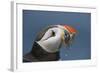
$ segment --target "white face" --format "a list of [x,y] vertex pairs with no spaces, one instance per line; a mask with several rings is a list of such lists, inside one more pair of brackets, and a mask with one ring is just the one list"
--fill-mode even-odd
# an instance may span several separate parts
[[42,40],[37,41],[37,42],[45,51],[53,53],[54,52],[60,51],[58,50],[60,49],[62,45],[66,47],[68,45],[69,45],[70,40],[71,42],[71,37],[72,37],[70,33],[66,30],[65,29],[64,27],[60,25],[55,25],[58,27],[53,27],[48,29],[45,33],[41,39]]
[[46,33],[44,34],[43,38],[39,41],[38,42],[40,45],[41,47],[42,45],[43,49],[47,51],[48,52],[53,52],[51,53],[59,51],[60,48],[63,42],[63,38],[64,34],[62,29],[57,27],[52,28],[48,29]]

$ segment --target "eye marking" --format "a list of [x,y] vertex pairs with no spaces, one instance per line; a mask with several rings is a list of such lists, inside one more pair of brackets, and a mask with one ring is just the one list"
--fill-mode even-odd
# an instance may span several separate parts
[[52,32],[52,36],[55,36],[55,32],[53,30]]

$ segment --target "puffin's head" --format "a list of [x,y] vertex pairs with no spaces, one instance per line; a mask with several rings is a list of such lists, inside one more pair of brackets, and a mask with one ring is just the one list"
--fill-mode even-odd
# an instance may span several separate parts
[[[59,48],[58,49],[62,46],[62,44],[64,44],[64,46],[70,45],[76,34],[76,30],[72,27],[68,25],[51,25],[45,28],[44,29],[38,33],[37,37],[37,36],[35,41],[40,41],[42,39],[42,40],[47,40],[48,38],[51,38],[55,36],[56,33],[56,36],[58,36],[61,35],[61,38],[59,38],[59,41],[62,41],[59,43],[59,45],[58,45]],[[58,43],[58,42],[57,42],[58,40],[57,39],[55,40],[54,39],[52,39],[50,41],[52,40],[52,42],[55,42]],[[51,45],[48,45],[49,47],[51,47]],[[47,33],[50,33],[50,34],[47,34]],[[45,43],[46,44],[49,42]],[[44,37],[44,35],[46,36]],[[41,42],[43,44],[43,42]],[[51,33],[53,33],[51,34]],[[49,31],[48,30],[49,30]],[[48,31],[48,32],[47,31]],[[46,35],[45,34],[46,34]],[[43,37],[44,37],[44,38]],[[55,38],[56,38],[56,37]],[[56,40],[57,40],[57,41]]]

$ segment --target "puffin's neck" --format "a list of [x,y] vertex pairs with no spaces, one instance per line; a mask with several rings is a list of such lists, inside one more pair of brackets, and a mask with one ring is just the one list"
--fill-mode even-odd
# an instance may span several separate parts
[[44,50],[40,45],[35,42],[34,42],[31,53],[32,53],[32,55],[41,61],[54,61],[59,60],[59,51],[54,53],[50,53]]

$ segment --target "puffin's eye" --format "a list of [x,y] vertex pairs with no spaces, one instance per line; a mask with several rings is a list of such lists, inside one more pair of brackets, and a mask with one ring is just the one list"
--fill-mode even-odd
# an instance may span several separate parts
[[52,32],[52,36],[55,36],[55,32],[53,30]]

